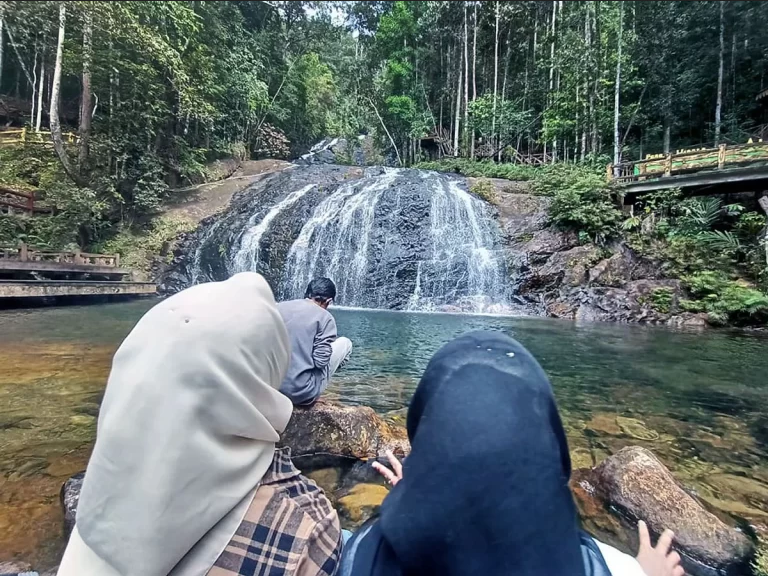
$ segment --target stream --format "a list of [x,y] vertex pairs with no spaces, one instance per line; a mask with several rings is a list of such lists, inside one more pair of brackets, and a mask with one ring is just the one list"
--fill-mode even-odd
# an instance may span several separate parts
[[[682,483],[717,510],[757,525],[768,525],[768,337],[719,331],[691,333],[635,325],[585,324],[546,319],[334,309],[340,333],[354,340],[352,361],[336,376],[325,396],[347,404],[366,404],[383,413],[404,410],[431,355],[452,337],[473,329],[501,330],[521,341],[530,349],[550,375],[567,430],[575,468],[590,466],[626,445],[637,444],[653,449]],[[113,352],[141,315],[154,303],[146,300],[127,303],[0,312],[0,472],[0,562],[14,559],[29,562],[41,570],[56,564],[63,547],[59,489],[66,478],[84,468],[95,436],[96,417]]]

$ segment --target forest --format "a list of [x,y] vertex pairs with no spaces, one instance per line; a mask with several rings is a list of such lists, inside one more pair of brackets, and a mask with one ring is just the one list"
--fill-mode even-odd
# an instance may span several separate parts
[[[543,180],[540,188],[557,195],[551,218],[591,242],[647,230],[642,215],[626,219],[610,202],[603,176],[607,165],[681,149],[743,143],[768,136],[766,77],[768,2],[564,1],[362,2],[199,1],[172,2],[0,1],[0,186],[35,190],[53,217],[29,219],[0,214],[0,242],[24,241],[49,246],[102,247],[123,230],[145,227],[178,187],[206,180],[208,163],[219,158],[295,158],[324,137],[369,135],[390,164],[426,166],[480,176]],[[728,250],[740,274],[759,284],[767,280],[761,240],[766,219],[756,207],[696,206],[672,194],[644,205],[645,214],[672,223],[704,213],[696,250]],[[2,134],[24,129],[25,146],[11,146]],[[684,263],[694,257],[687,245],[685,255],[666,256]]]

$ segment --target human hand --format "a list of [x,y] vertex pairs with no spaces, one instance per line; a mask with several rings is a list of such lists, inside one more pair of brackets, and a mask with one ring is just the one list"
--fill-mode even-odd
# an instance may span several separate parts
[[390,485],[395,486],[403,477],[403,470],[401,462],[394,455],[391,451],[387,450],[385,453],[392,468],[391,470],[378,462],[374,462],[372,466],[377,471],[387,480]]
[[636,558],[645,573],[649,576],[684,576],[685,572],[680,563],[681,559],[678,553],[669,551],[675,534],[670,530],[665,530],[659,538],[656,547],[652,547],[649,532],[646,523],[640,519],[638,523],[639,545],[639,550]]

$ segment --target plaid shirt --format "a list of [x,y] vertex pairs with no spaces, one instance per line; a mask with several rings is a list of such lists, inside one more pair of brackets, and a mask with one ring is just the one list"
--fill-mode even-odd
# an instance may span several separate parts
[[235,535],[209,572],[208,576],[332,576],[336,573],[341,554],[342,540],[338,516],[322,490],[312,481],[302,476],[291,462],[289,448],[276,449],[271,468],[265,475],[252,503]]

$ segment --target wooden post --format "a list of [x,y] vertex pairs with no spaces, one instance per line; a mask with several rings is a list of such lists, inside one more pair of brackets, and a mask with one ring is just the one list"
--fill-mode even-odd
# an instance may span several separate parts
[[119,268],[120,262],[120,255],[119,253],[114,255],[114,267]]
[[665,161],[664,170],[664,176],[670,176],[671,174],[672,162],[672,155],[670,152],[666,157]]
[[79,249],[74,252],[74,256],[73,261],[74,259],[74,264],[82,264],[83,260]]
[[34,191],[30,191],[29,195],[27,198],[27,208],[31,216],[35,215],[34,214],[34,201],[35,203]]
[[609,163],[606,168],[606,181],[608,182],[612,181],[613,177],[613,163]]
[[25,262],[28,260],[28,249],[27,244],[22,242],[19,247],[19,257],[20,261]]
[[723,168],[725,164],[726,144],[720,144],[718,148],[718,169],[722,169]]
[[26,140],[26,134],[27,130],[26,127],[23,127],[21,131],[21,137],[20,135],[21,142],[25,142]]

